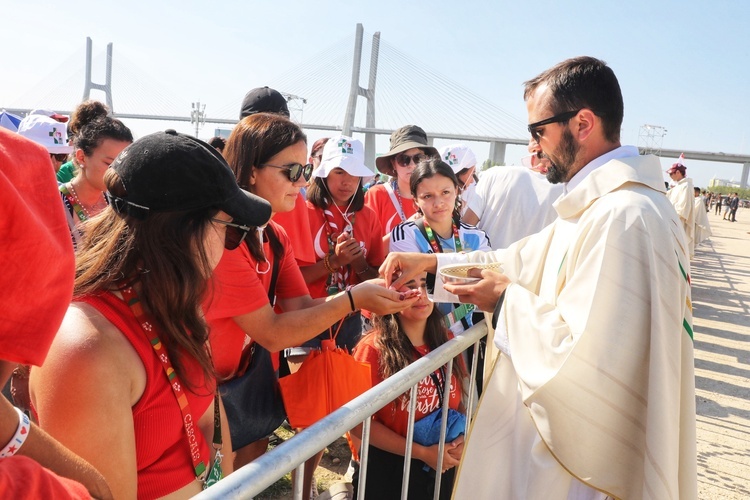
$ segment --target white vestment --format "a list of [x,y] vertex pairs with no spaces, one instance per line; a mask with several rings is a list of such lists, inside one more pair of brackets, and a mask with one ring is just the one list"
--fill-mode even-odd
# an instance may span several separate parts
[[685,177],[679,181],[667,192],[667,196],[681,220],[687,239],[688,248],[690,248],[689,254],[692,256],[694,241],[695,210],[694,195],[694,188],[692,178]]
[[565,499],[574,497],[581,484],[615,498],[694,499],[697,495],[694,370],[688,248],[682,226],[665,195],[658,158],[637,156],[609,161],[592,172],[554,204],[560,218],[546,228],[499,252],[438,255],[438,266],[459,261],[484,262],[499,261],[510,280],[500,318],[508,335],[510,356],[501,353],[490,376],[468,435],[453,495],[458,499]]
[[709,220],[707,216],[704,199],[700,196],[694,198],[695,216],[694,239],[693,252],[692,257],[694,254],[695,248],[704,241],[708,239],[712,234]]

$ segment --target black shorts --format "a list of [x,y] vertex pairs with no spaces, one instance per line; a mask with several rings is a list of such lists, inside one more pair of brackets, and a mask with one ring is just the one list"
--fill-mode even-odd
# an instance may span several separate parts
[[[369,499],[395,500],[400,499],[404,464],[404,457],[370,446],[368,450],[368,457],[365,492],[364,498]],[[412,458],[410,471],[408,496],[408,500],[431,500],[433,497],[436,472],[431,469],[424,471],[424,462]],[[456,467],[448,470],[442,475],[439,498],[447,500],[451,499]],[[358,490],[359,470],[353,476],[354,497],[357,497]]]

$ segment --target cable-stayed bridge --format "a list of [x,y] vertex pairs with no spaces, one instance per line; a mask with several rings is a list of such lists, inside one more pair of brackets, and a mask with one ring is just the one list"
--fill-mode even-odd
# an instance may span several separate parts
[[[489,143],[489,159],[495,164],[504,164],[506,145],[526,145],[529,139],[525,121],[507,112],[451,79],[450,75],[430,67],[380,38],[379,33],[366,35],[359,24],[355,33],[326,47],[313,57],[265,83],[287,95],[292,116],[305,129],[365,135],[366,163],[373,167],[376,153],[375,136],[388,134],[402,125],[414,123],[423,127],[431,139],[445,139],[456,142]],[[51,71],[50,76],[22,95],[0,105],[14,114],[24,114],[33,108],[46,108],[69,114],[90,90],[104,92],[103,96],[91,94],[92,98],[107,101],[116,117],[124,119],[187,122],[202,120],[209,124],[235,125],[243,95],[228,96],[224,102],[211,102],[207,113],[190,112],[192,103],[171,90],[176,86],[184,88],[184,82],[159,84],[126,55],[119,53],[113,58],[111,43],[107,51],[92,55],[89,39],[85,55],[82,50],[72,54]],[[682,152],[687,159],[743,164],[741,185],[746,188],[750,169],[750,156],[706,152],[662,149],[659,154],[666,157],[677,157]],[[108,69],[92,75],[92,60]],[[87,76],[82,94],[81,83],[83,73]]]

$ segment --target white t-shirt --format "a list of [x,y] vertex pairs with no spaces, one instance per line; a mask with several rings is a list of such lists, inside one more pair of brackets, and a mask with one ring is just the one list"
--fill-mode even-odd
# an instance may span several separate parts
[[506,167],[498,166],[485,171],[478,182],[475,192],[468,202],[468,207],[479,217],[478,228],[486,232],[489,237],[493,249],[507,248],[511,244],[531,234],[538,232],[557,218],[557,214],[552,204],[563,193],[563,184],[550,184],[544,176],[525,167],[511,166]]

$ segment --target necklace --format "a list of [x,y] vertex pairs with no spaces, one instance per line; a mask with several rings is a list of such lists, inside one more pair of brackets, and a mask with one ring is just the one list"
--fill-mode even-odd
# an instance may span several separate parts
[[74,189],[71,183],[59,185],[59,191],[64,195],[68,202],[72,207],[80,222],[84,222],[91,216],[83,206],[76,194]]
[[88,211],[83,203],[77,195],[77,194],[73,185],[70,181],[69,186],[70,190],[73,196],[77,201],[79,206],[80,206],[84,213],[86,217],[86,218],[90,218],[91,216],[90,212]]
[[[73,206],[80,221],[84,221],[90,218],[92,215],[78,196],[71,181],[64,186],[69,189],[69,193],[75,202],[70,204]],[[90,205],[91,211],[98,213],[102,205],[106,205],[106,199],[103,204],[100,202],[104,196],[100,195],[100,198],[94,204]]]

